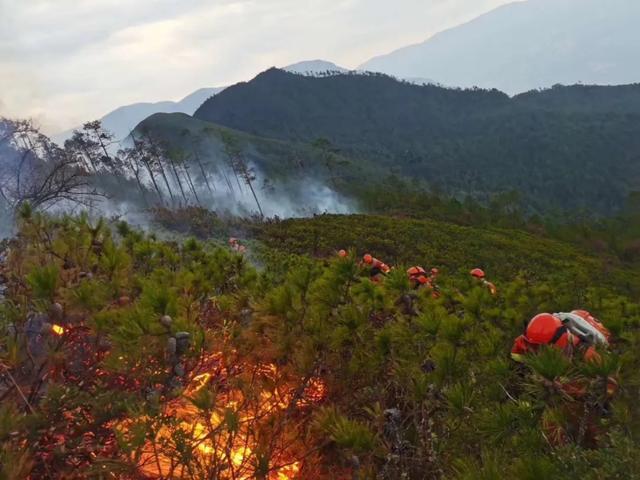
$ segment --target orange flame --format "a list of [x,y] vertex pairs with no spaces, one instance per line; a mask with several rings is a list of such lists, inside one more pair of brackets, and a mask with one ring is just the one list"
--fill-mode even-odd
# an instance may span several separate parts
[[[156,434],[155,443],[170,443],[173,438],[187,438],[202,465],[216,465],[225,472],[219,479],[247,480],[254,478],[259,449],[255,431],[264,420],[284,415],[291,408],[302,409],[321,402],[326,397],[326,386],[321,379],[314,377],[307,381],[303,390],[293,382],[287,381],[283,372],[274,364],[260,364],[246,369],[256,381],[257,392],[245,391],[235,387],[229,371],[224,365],[221,352],[207,357],[200,370],[185,387],[182,397],[171,400],[167,405],[166,413],[177,421],[161,426]],[[140,459],[142,472],[148,475],[166,477],[176,467],[175,460],[171,455],[156,451],[152,442],[148,442]],[[301,462],[297,461],[289,445],[271,460],[282,467],[272,467],[268,480],[292,480],[300,477]],[[223,383],[224,387],[207,390],[214,395],[208,400],[210,406],[204,409],[195,406],[201,401],[206,401],[207,389],[211,389],[214,381]],[[129,426],[123,423],[118,426],[121,432]]]
[[61,326],[56,324],[53,324],[51,328],[54,334],[55,334],[59,336],[63,335],[65,333],[65,329]]

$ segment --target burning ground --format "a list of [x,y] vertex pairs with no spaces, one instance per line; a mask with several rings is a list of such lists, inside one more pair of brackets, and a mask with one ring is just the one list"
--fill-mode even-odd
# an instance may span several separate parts
[[[21,238],[9,245],[2,271],[10,294],[2,307],[8,321],[2,368],[3,415],[24,411],[31,414],[11,432],[12,455],[19,456],[15,474],[31,478],[64,478],[71,472],[85,477],[101,473],[111,478],[198,478],[283,480],[293,478],[305,468],[305,461],[317,455],[318,445],[307,437],[313,412],[324,403],[328,391],[315,366],[302,373],[269,350],[269,336],[238,328],[254,314],[250,305],[235,309],[247,301],[255,275],[242,258],[222,250],[206,251],[197,243],[189,243],[188,252],[128,232],[122,245],[115,244],[104,224],[93,227],[84,219],[48,223],[42,216],[24,220]],[[30,451],[29,460],[19,452]],[[18,320],[26,310],[26,322]]]

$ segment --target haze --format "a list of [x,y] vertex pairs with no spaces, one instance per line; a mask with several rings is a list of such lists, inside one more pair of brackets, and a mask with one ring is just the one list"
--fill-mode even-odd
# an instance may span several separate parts
[[404,0],[392,3],[385,0],[182,0],[146,0],[133,2],[121,0],[0,0],[0,115],[36,118],[47,133],[55,133],[101,116],[118,106],[141,101],[176,100],[199,88],[225,85],[250,78],[270,66],[282,66],[302,60],[322,58],[353,68],[372,57],[412,43],[419,42],[438,32],[469,20],[508,1],[504,0]]

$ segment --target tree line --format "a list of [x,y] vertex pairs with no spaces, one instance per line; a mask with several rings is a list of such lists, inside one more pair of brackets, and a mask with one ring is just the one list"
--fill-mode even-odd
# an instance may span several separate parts
[[125,144],[118,145],[113,134],[102,126],[99,120],[87,122],[59,147],[31,121],[0,118],[0,155],[10,158],[0,164],[0,195],[7,206],[14,211],[26,201],[35,207],[47,207],[65,200],[75,203],[87,204],[98,197],[115,196],[118,192],[106,191],[100,178],[113,177],[121,184],[133,180],[139,192],[141,201],[147,208],[164,207],[206,206],[206,200],[225,193],[235,200],[237,195],[251,194],[261,217],[264,213],[255,186],[256,172],[248,162],[238,141],[230,134],[223,134],[221,139],[223,146],[222,161],[215,164],[205,161],[201,143],[193,139],[190,152],[169,146],[164,140],[155,136],[149,130],[133,131]]

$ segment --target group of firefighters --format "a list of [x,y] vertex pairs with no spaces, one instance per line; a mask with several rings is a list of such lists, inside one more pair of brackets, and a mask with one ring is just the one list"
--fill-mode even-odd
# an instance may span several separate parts
[[[548,346],[562,350],[570,357],[581,354],[585,360],[590,361],[599,359],[597,348],[607,346],[610,339],[610,333],[602,323],[587,311],[583,310],[575,310],[569,313],[542,313],[535,316],[526,324],[523,334],[516,338],[512,347],[511,358],[517,362],[523,362],[526,355],[537,351],[543,346]],[[413,266],[408,269],[406,274],[412,288],[416,290],[423,288],[430,290],[434,298],[440,298],[440,291],[437,284],[439,272],[437,268],[426,269],[421,266]],[[393,268],[366,252],[359,265],[368,271],[368,276],[372,282],[379,283]],[[496,296],[498,292],[496,286],[486,278],[485,272],[479,268],[474,268],[469,273],[476,283],[487,288],[491,296]],[[340,249],[338,256],[344,258],[348,256],[348,252]]]
[[[535,316],[526,324],[523,334],[515,339],[511,352],[511,358],[517,362],[523,362],[527,354],[537,352],[543,345],[562,350],[570,357],[581,354],[586,361],[598,360],[599,356],[596,349],[609,345],[610,333],[602,323],[586,310],[575,310],[569,313],[542,313]],[[413,290],[428,289],[434,299],[441,296],[437,281],[440,271],[436,268],[426,269],[417,265],[409,268],[405,273]],[[379,283],[391,272],[392,267],[368,253],[365,253],[360,263],[361,268],[366,269],[370,280],[375,283]],[[496,296],[498,291],[494,283],[490,282],[481,268],[474,268],[469,273],[474,282],[486,288],[492,296]],[[242,254],[246,252],[246,248],[237,238],[229,238],[229,247],[236,252]],[[346,250],[339,250],[338,257],[345,258],[350,255]]]
[[[598,362],[601,358],[600,351],[608,347],[611,335],[608,329],[587,310],[575,310],[568,313],[541,313],[526,322],[523,333],[516,338],[511,349],[511,359],[518,363],[524,363],[528,355],[537,352],[546,347],[559,350],[570,359],[580,358],[588,362]],[[414,292],[403,296],[403,302],[408,313],[417,314],[414,308],[417,290],[427,290],[434,299],[440,298],[441,294],[437,281],[440,273],[438,268],[427,268],[417,265],[409,268],[406,273],[410,286]],[[366,252],[359,263],[360,268],[364,270],[373,283],[380,283],[392,271],[392,267]],[[588,389],[582,381],[555,381],[555,386],[574,399],[582,399],[586,401]],[[487,290],[491,296],[498,296],[498,291],[494,283],[488,280],[484,271],[478,267],[468,271],[473,282]],[[600,408],[602,414],[607,408],[608,400],[617,390],[617,381],[609,376],[606,383],[606,398],[600,406],[592,406],[588,408]],[[562,436],[567,433],[558,424],[548,421],[545,428],[550,437],[562,443]],[[247,250],[236,238],[230,238],[229,247],[241,255]],[[593,438],[597,438],[597,429],[594,422],[587,422],[583,429]],[[347,250],[339,250],[338,256],[345,259],[349,257]],[[569,413],[573,412],[580,403],[572,403]]]
[[[406,273],[411,287],[415,290],[422,288],[430,289],[434,298],[440,298],[440,291],[437,284],[437,279],[440,271],[436,268],[426,269],[421,266],[417,265],[409,268]],[[393,268],[368,253],[362,257],[360,264],[362,268],[368,269],[368,274],[371,281],[378,284]],[[471,276],[477,283],[486,287],[493,296],[497,295],[497,289],[495,285],[486,279],[485,272],[479,268],[475,268],[469,272]],[[347,250],[340,250],[337,255],[343,258],[348,256]]]
[[[587,310],[575,310],[568,313],[541,313],[526,322],[523,333],[516,338],[511,349],[511,357],[515,362],[524,363],[528,355],[539,351],[545,347],[562,351],[564,355],[571,359],[580,358],[588,362],[597,362],[602,358],[599,352],[608,347],[611,335],[608,329]],[[414,293],[403,296],[409,299],[408,312],[416,313],[413,305],[418,290],[428,291],[434,299],[440,298],[441,294],[437,281],[440,273],[438,268],[427,268],[417,265],[406,270],[407,279]],[[364,270],[373,283],[380,283],[392,271],[392,267],[366,252],[359,263],[360,268]],[[587,390],[583,383],[572,381],[553,383],[566,394],[575,399],[587,398]],[[490,295],[497,296],[498,291],[494,283],[488,280],[484,271],[478,267],[468,271],[473,282],[487,289]],[[617,390],[617,381],[613,378],[609,377],[606,383],[606,396],[608,400]],[[230,248],[241,255],[247,251],[237,238],[230,238],[229,243]],[[546,427],[551,437],[558,438],[561,430],[555,422],[550,422]],[[349,258],[349,253],[345,250],[340,250],[337,255],[342,258]],[[595,425],[587,424],[586,429],[591,429]],[[607,408],[601,405],[602,412]]]

